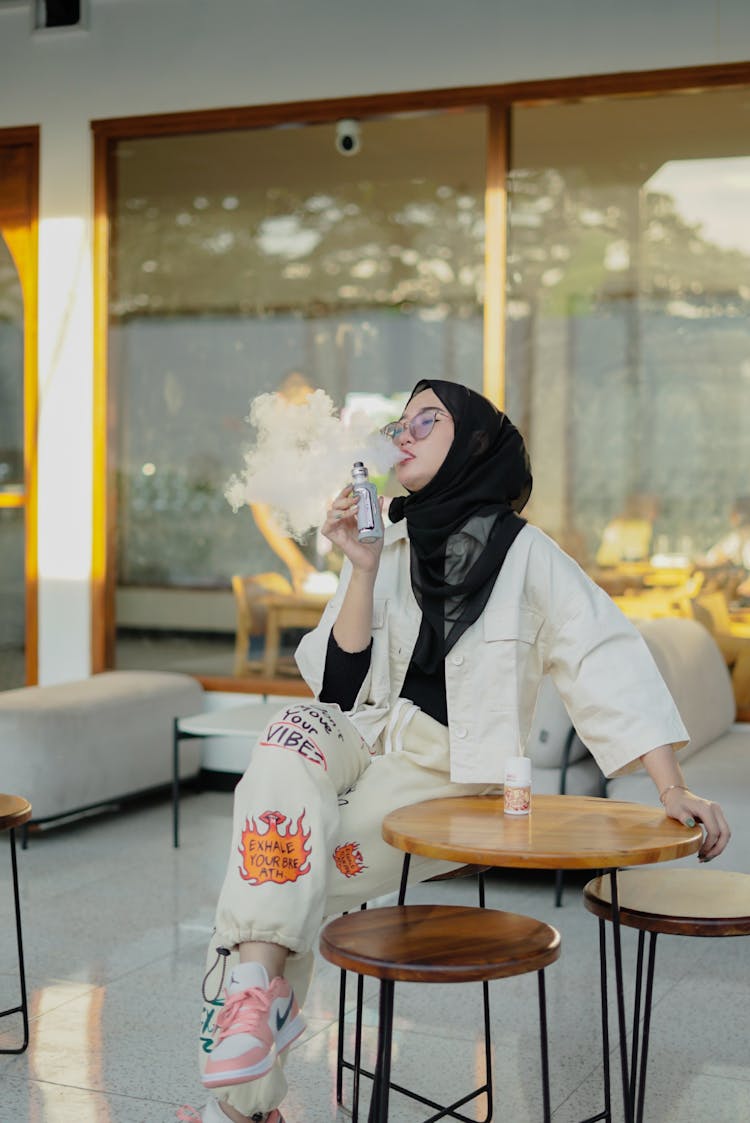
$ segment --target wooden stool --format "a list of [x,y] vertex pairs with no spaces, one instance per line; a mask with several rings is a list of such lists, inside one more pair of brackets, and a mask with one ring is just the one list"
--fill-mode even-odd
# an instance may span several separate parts
[[0,1011],[0,1017],[20,1012],[22,1015],[24,1036],[21,1048],[9,1049],[0,1049],[0,1054],[19,1054],[24,1052],[28,1045],[29,1033],[28,1010],[22,937],[18,878],[15,840],[15,829],[24,824],[32,817],[32,807],[28,801],[19,796],[0,794],[0,830],[9,830],[14,899],[21,999],[21,1005]]
[[[330,922],[321,932],[320,945],[322,956],[341,968],[380,979],[380,991],[377,1057],[369,1123],[387,1123],[388,1116],[394,988],[396,982],[460,983],[496,979],[536,971],[538,976],[544,1115],[544,1123],[550,1123],[550,1107],[544,969],[560,956],[560,934],[547,924],[525,916],[484,908],[430,905],[401,905],[347,914]],[[442,1114],[466,1120],[456,1109],[488,1089],[482,1088],[446,1107],[421,1097],[416,1097]]]
[[[659,933],[697,937],[750,936],[750,875],[718,870],[673,868],[664,870],[640,869],[619,872],[617,892],[620,923],[639,931],[637,959],[630,1090],[631,1103],[635,1102],[636,1080],[639,1086],[635,1123],[642,1123],[643,1117],[655,962],[656,940]],[[603,921],[612,920],[611,888],[608,876],[592,879],[584,888],[584,902],[587,909]],[[645,932],[650,933],[643,1020],[643,1034],[639,1057],[639,1023]]]
[[[354,1057],[352,1062],[345,1058],[344,1049],[347,973],[346,969],[340,968],[338,1011],[336,1090],[336,1100],[339,1105],[343,1105],[343,1076],[345,1068],[353,1072],[351,1115],[352,1123],[358,1123],[360,1078],[363,1075],[373,1079],[374,1074],[361,1066],[361,1048],[364,976],[360,974],[357,978],[355,1017]],[[492,1116],[491,1043],[489,992],[488,982],[482,982],[483,995],[483,1013],[485,1056],[485,1083],[475,1092],[476,1097],[486,1092],[487,1098],[487,1111],[484,1120],[478,1120],[474,1123],[488,1123]],[[491,867],[485,865],[467,864],[426,879],[425,884],[476,877],[477,881],[479,908],[485,908],[485,874]],[[428,1104],[432,1103],[409,1089],[391,1084],[402,1094]],[[406,889],[406,879],[403,879],[398,903],[403,905]],[[368,908],[365,901],[360,907],[363,911]]]

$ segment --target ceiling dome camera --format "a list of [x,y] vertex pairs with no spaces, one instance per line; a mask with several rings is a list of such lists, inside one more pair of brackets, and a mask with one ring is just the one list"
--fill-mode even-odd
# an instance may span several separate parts
[[352,156],[358,153],[361,149],[361,130],[359,122],[353,119],[343,119],[337,122],[336,129],[336,138],[335,143],[337,151],[342,155],[348,156]]

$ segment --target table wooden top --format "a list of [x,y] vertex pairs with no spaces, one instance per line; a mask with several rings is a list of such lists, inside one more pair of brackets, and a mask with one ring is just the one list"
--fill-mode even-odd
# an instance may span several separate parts
[[28,800],[22,797],[6,794],[0,794],[0,829],[4,830],[17,828],[29,820],[32,813],[32,807]]
[[702,827],[688,828],[666,816],[661,808],[594,797],[532,795],[532,812],[527,817],[504,816],[502,796],[457,797],[423,802],[396,810],[384,818],[382,832],[384,839],[398,849],[428,857],[502,867],[546,869],[592,869],[647,864],[679,858],[697,852],[702,840]]

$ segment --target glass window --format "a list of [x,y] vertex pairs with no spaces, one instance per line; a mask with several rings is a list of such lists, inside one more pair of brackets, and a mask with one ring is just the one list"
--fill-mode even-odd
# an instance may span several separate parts
[[736,498],[750,491],[750,213],[750,93],[746,90],[722,90],[657,97],[606,99],[514,109],[509,190],[507,383],[509,412],[528,436],[536,482],[529,515],[586,565],[598,567],[658,556],[689,568],[729,527]]
[[[230,672],[234,613],[229,586],[231,575],[277,571],[293,578],[248,511],[234,515],[223,496],[224,483],[239,467],[249,431],[243,422],[251,398],[280,388],[291,371],[326,391],[339,408],[366,394],[383,403],[427,374],[482,386],[482,293],[484,258],[485,111],[473,110],[396,116],[359,122],[359,149],[351,156],[338,151],[336,123],[124,140],[117,144],[111,263],[110,374],[116,421],[117,507],[118,665],[183,665],[178,654],[167,655],[166,631],[225,632],[223,644],[188,669]],[[132,648],[139,635],[155,642],[159,629],[165,635],[160,654]],[[309,565],[326,566],[314,539],[301,548]]]

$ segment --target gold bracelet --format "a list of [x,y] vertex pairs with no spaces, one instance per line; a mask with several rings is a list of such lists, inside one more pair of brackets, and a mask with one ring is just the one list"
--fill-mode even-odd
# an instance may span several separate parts
[[689,791],[689,788],[683,785],[675,784],[671,784],[664,789],[659,794],[659,799],[663,806],[664,804],[664,797],[669,790],[677,789],[685,791]]

